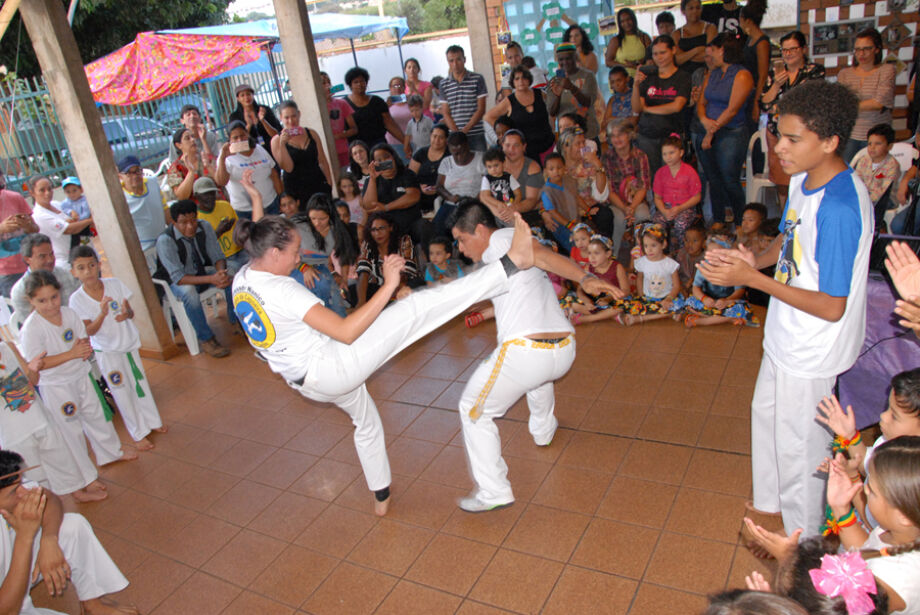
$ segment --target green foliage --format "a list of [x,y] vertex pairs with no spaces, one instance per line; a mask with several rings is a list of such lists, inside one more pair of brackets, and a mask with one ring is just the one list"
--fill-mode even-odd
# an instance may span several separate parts
[[459,28],[466,26],[466,18],[463,0],[428,0],[424,5],[425,16],[422,22],[421,32],[428,32]]
[[[463,0],[387,0],[384,4],[384,14],[388,16],[397,16],[406,18],[411,35],[417,34],[465,27],[466,21]],[[329,10],[350,14],[369,15],[378,15],[378,9],[374,2],[358,8],[344,10],[334,7]]]
[[[183,28],[226,23],[226,10],[231,0],[80,0],[75,16],[73,28],[83,63],[88,63],[129,43],[141,32],[172,28]],[[22,26],[18,73],[20,77],[38,76],[41,72],[26,30]],[[0,56],[11,70],[15,67],[17,37],[21,22],[18,12],[0,43]],[[61,0],[66,12],[70,0]]]

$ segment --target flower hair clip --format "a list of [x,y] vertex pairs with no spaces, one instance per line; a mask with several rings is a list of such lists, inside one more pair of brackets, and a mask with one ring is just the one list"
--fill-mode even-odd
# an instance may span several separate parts
[[823,555],[820,567],[809,571],[812,582],[820,594],[833,598],[838,596],[844,598],[848,615],[867,615],[875,609],[875,604],[870,595],[878,594],[875,578],[858,551],[851,551],[838,555]]

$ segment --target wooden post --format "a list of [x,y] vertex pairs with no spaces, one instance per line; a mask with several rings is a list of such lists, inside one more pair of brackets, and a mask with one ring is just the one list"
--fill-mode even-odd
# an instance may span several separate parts
[[274,0],[276,19],[292,94],[301,112],[301,121],[303,125],[316,131],[323,142],[327,158],[333,173],[333,182],[338,175],[339,163],[329,117],[325,91],[322,82],[306,5],[302,0]]
[[492,107],[497,93],[494,76],[495,72],[492,53],[493,46],[495,42],[490,35],[486,4],[485,0],[465,0],[464,5],[470,43],[469,57],[472,62],[472,70],[484,76],[488,91],[486,106],[487,109]]
[[167,358],[178,353],[178,349],[172,341],[121,186],[112,152],[102,128],[100,116],[95,106],[74,36],[60,0],[29,0],[20,7],[23,22],[30,36],[60,122],[68,147],[88,200],[92,207],[95,224],[113,274],[128,286],[134,295],[135,322],[140,332],[143,354],[158,358]]

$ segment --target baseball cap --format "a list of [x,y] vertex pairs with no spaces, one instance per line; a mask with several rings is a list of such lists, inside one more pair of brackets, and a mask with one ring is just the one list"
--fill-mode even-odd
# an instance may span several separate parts
[[73,185],[81,187],[81,183],[78,177],[74,176],[69,176],[62,181],[62,187],[65,187],[69,185]]
[[254,92],[254,90],[251,85],[247,84],[241,84],[235,88],[235,95],[237,95],[242,92],[247,91],[255,93]]
[[193,194],[201,194],[218,191],[218,187],[213,179],[209,177],[200,177],[193,182]]
[[136,156],[130,155],[122,159],[118,164],[118,168],[119,172],[123,173],[127,172],[131,168],[136,166],[141,167],[140,160]]

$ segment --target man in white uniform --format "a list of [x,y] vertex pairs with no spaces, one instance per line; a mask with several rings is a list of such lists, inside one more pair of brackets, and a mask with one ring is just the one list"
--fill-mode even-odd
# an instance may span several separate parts
[[82,515],[71,513],[64,514],[60,500],[53,494],[33,484],[22,483],[23,458],[13,451],[0,451],[0,510],[6,525],[0,531],[0,607],[6,613],[18,613],[22,615],[62,615],[57,611],[36,608],[28,593],[33,572],[39,573],[52,597],[62,595],[69,580],[73,581],[84,615],[138,615],[137,608],[120,606],[102,597],[126,588],[128,582],[100,544],[88,522]]
[[[474,373],[466,385],[459,404],[463,436],[476,491],[457,503],[467,512],[481,512],[512,504],[514,497],[507,476],[507,466],[501,456],[501,440],[494,419],[502,416],[525,393],[530,411],[529,430],[538,446],[548,446],[559,424],[554,415],[554,381],[566,374],[575,358],[574,329],[561,310],[554,290],[545,272],[532,267],[508,279],[508,293],[493,297],[499,345]],[[492,213],[480,202],[468,201],[458,209],[452,231],[461,251],[475,262],[491,263],[500,259],[511,246],[512,229],[498,229]],[[574,261],[553,252],[534,240],[534,249],[542,268],[578,283],[590,294],[606,293],[622,299],[622,292],[581,269]]]

